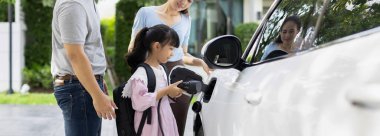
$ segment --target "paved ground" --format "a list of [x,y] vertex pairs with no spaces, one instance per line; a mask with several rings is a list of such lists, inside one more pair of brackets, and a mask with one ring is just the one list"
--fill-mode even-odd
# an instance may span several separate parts
[[[0,136],[64,136],[64,132],[63,119],[61,111],[57,105],[50,105],[52,106],[44,105],[0,105]],[[102,129],[102,136],[117,136],[116,128],[114,120],[103,120]],[[187,122],[187,128],[185,132],[185,136],[191,136],[192,127],[192,122],[193,118],[192,111],[189,111],[188,119],[191,122]],[[191,67],[195,71],[200,74],[205,78],[206,76],[202,69]]]
[[[64,136],[64,132],[63,119],[61,112],[58,106],[52,105],[53,106],[43,105],[32,106],[30,105],[0,105],[0,136]],[[116,128],[114,120],[103,120],[102,129],[102,136],[117,136]],[[191,136],[191,127],[185,132],[187,136]],[[192,120],[193,115],[189,115],[187,120]],[[188,122],[188,126],[192,126],[192,122]],[[189,113],[192,114],[191,110]]]
[[[32,136],[64,136],[64,132],[63,119],[60,109],[56,106],[38,105],[39,106],[23,105],[0,105],[0,136],[27,136],[25,135]],[[103,120],[102,129],[102,136],[117,136],[114,121]]]

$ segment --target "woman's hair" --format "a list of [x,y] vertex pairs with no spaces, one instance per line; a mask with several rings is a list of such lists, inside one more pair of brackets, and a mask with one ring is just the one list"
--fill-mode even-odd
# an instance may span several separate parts
[[179,12],[182,14],[188,14],[188,9],[186,9]]
[[131,52],[127,54],[126,54],[125,58],[127,63],[132,69],[132,73],[136,70],[138,65],[146,60],[146,57],[147,53],[151,52],[151,46],[154,42],[158,42],[163,46],[169,44],[174,47],[178,48],[179,46],[179,38],[175,30],[165,25],[161,24],[149,28],[147,27],[142,28],[137,34],[134,41],[134,46]]
[[[280,34],[281,32],[282,30],[284,25],[288,22],[290,21],[294,22],[297,26],[297,28],[298,32],[301,28],[301,24],[302,25],[299,17],[295,15],[291,16],[290,16],[285,19],[280,28]],[[282,35],[279,34],[275,41],[275,43],[282,43],[281,36]]]
[[[189,8],[188,8],[186,9],[185,9],[179,12],[182,14],[184,14],[188,15],[189,11],[188,12]],[[189,0],[187,1],[191,4],[193,1],[194,0]]]

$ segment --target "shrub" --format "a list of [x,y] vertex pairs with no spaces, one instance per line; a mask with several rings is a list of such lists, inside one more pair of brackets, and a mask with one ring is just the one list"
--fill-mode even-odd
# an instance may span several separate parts
[[127,51],[130,40],[131,33],[131,29],[133,25],[134,18],[136,13],[140,7],[137,1],[120,0],[117,4],[116,7],[116,21],[115,32],[116,36],[115,43],[115,51],[116,49],[115,56],[115,71],[117,74],[119,81],[120,82],[124,82],[130,77],[131,73],[130,74],[130,69],[125,62],[124,57],[124,56]]
[[115,55],[115,18],[110,18],[112,19],[105,19],[101,21],[101,32],[103,43],[105,50],[107,59],[108,58],[113,59]]
[[253,33],[254,33],[258,26],[258,24],[254,23],[243,23],[245,24],[241,24],[237,26],[235,30],[235,34],[241,41],[241,43],[243,51],[244,51],[249,43],[250,40]]
[[[0,22],[8,22],[8,3],[6,2],[0,2]],[[15,19],[15,11],[14,11],[13,12],[12,21],[16,20]],[[13,3],[12,6],[13,11],[14,9],[14,5]]]
[[50,65],[42,65],[44,66],[38,65],[34,65],[33,67],[25,68],[24,67],[23,74],[23,82],[28,84],[29,85],[33,88],[37,88],[52,89],[52,76],[50,70]]
[[25,53],[24,51],[25,59],[25,68],[23,72],[25,81],[27,83],[33,88],[51,88],[50,84],[52,79],[50,72],[51,48],[51,24],[53,8],[47,3],[50,3],[45,0],[22,0],[22,8],[25,14],[24,17],[27,30],[25,34],[26,38]]

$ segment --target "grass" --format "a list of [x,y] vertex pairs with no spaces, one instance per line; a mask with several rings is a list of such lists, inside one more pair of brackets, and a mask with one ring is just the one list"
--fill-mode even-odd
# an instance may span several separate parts
[[[15,104],[34,105],[56,105],[57,103],[56,101],[53,93],[31,93],[23,95],[19,94],[21,93],[16,93],[9,95],[5,92],[1,93],[0,94],[0,104]],[[108,76],[106,76],[105,79],[108,86],[108,92],[110,96],[109,96],[112,100],[113,96],[112,90],[114,89],[111,85],[108,79]],[[194,96],[192,100],[191,99],[191,103],[193,103],[198,99]]]
[[22,95],[18,93],[13,94],[1,93],[0,94],[0,104],[17,104],[36,105],[56,105],[56,101],[53,94],[51,93],[33,93]]
[[[21,93],[16,93],[9,95],[5,92],[4,93],[0,93],[0,104],[15,104],[34,105],[57,105],[57,103],[53,93],[31,93],[23,95],[19,94]],[[108,92],[110,96],[108,96],[112,99],[113,94],[112,93],[112,88],[107,78],[106,81],[108,85]]]

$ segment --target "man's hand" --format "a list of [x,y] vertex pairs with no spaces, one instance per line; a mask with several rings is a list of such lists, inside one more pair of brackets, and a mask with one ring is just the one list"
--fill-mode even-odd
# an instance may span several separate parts
[[99,117],[104,117],[102,118],[107,119],[111,120],[116,118],[115,109],[118,109],[114,102],[107,96],[108,95],[103,94],[99,96],[101,97],[94,97],[93,100],[93,104],[96,111]]

